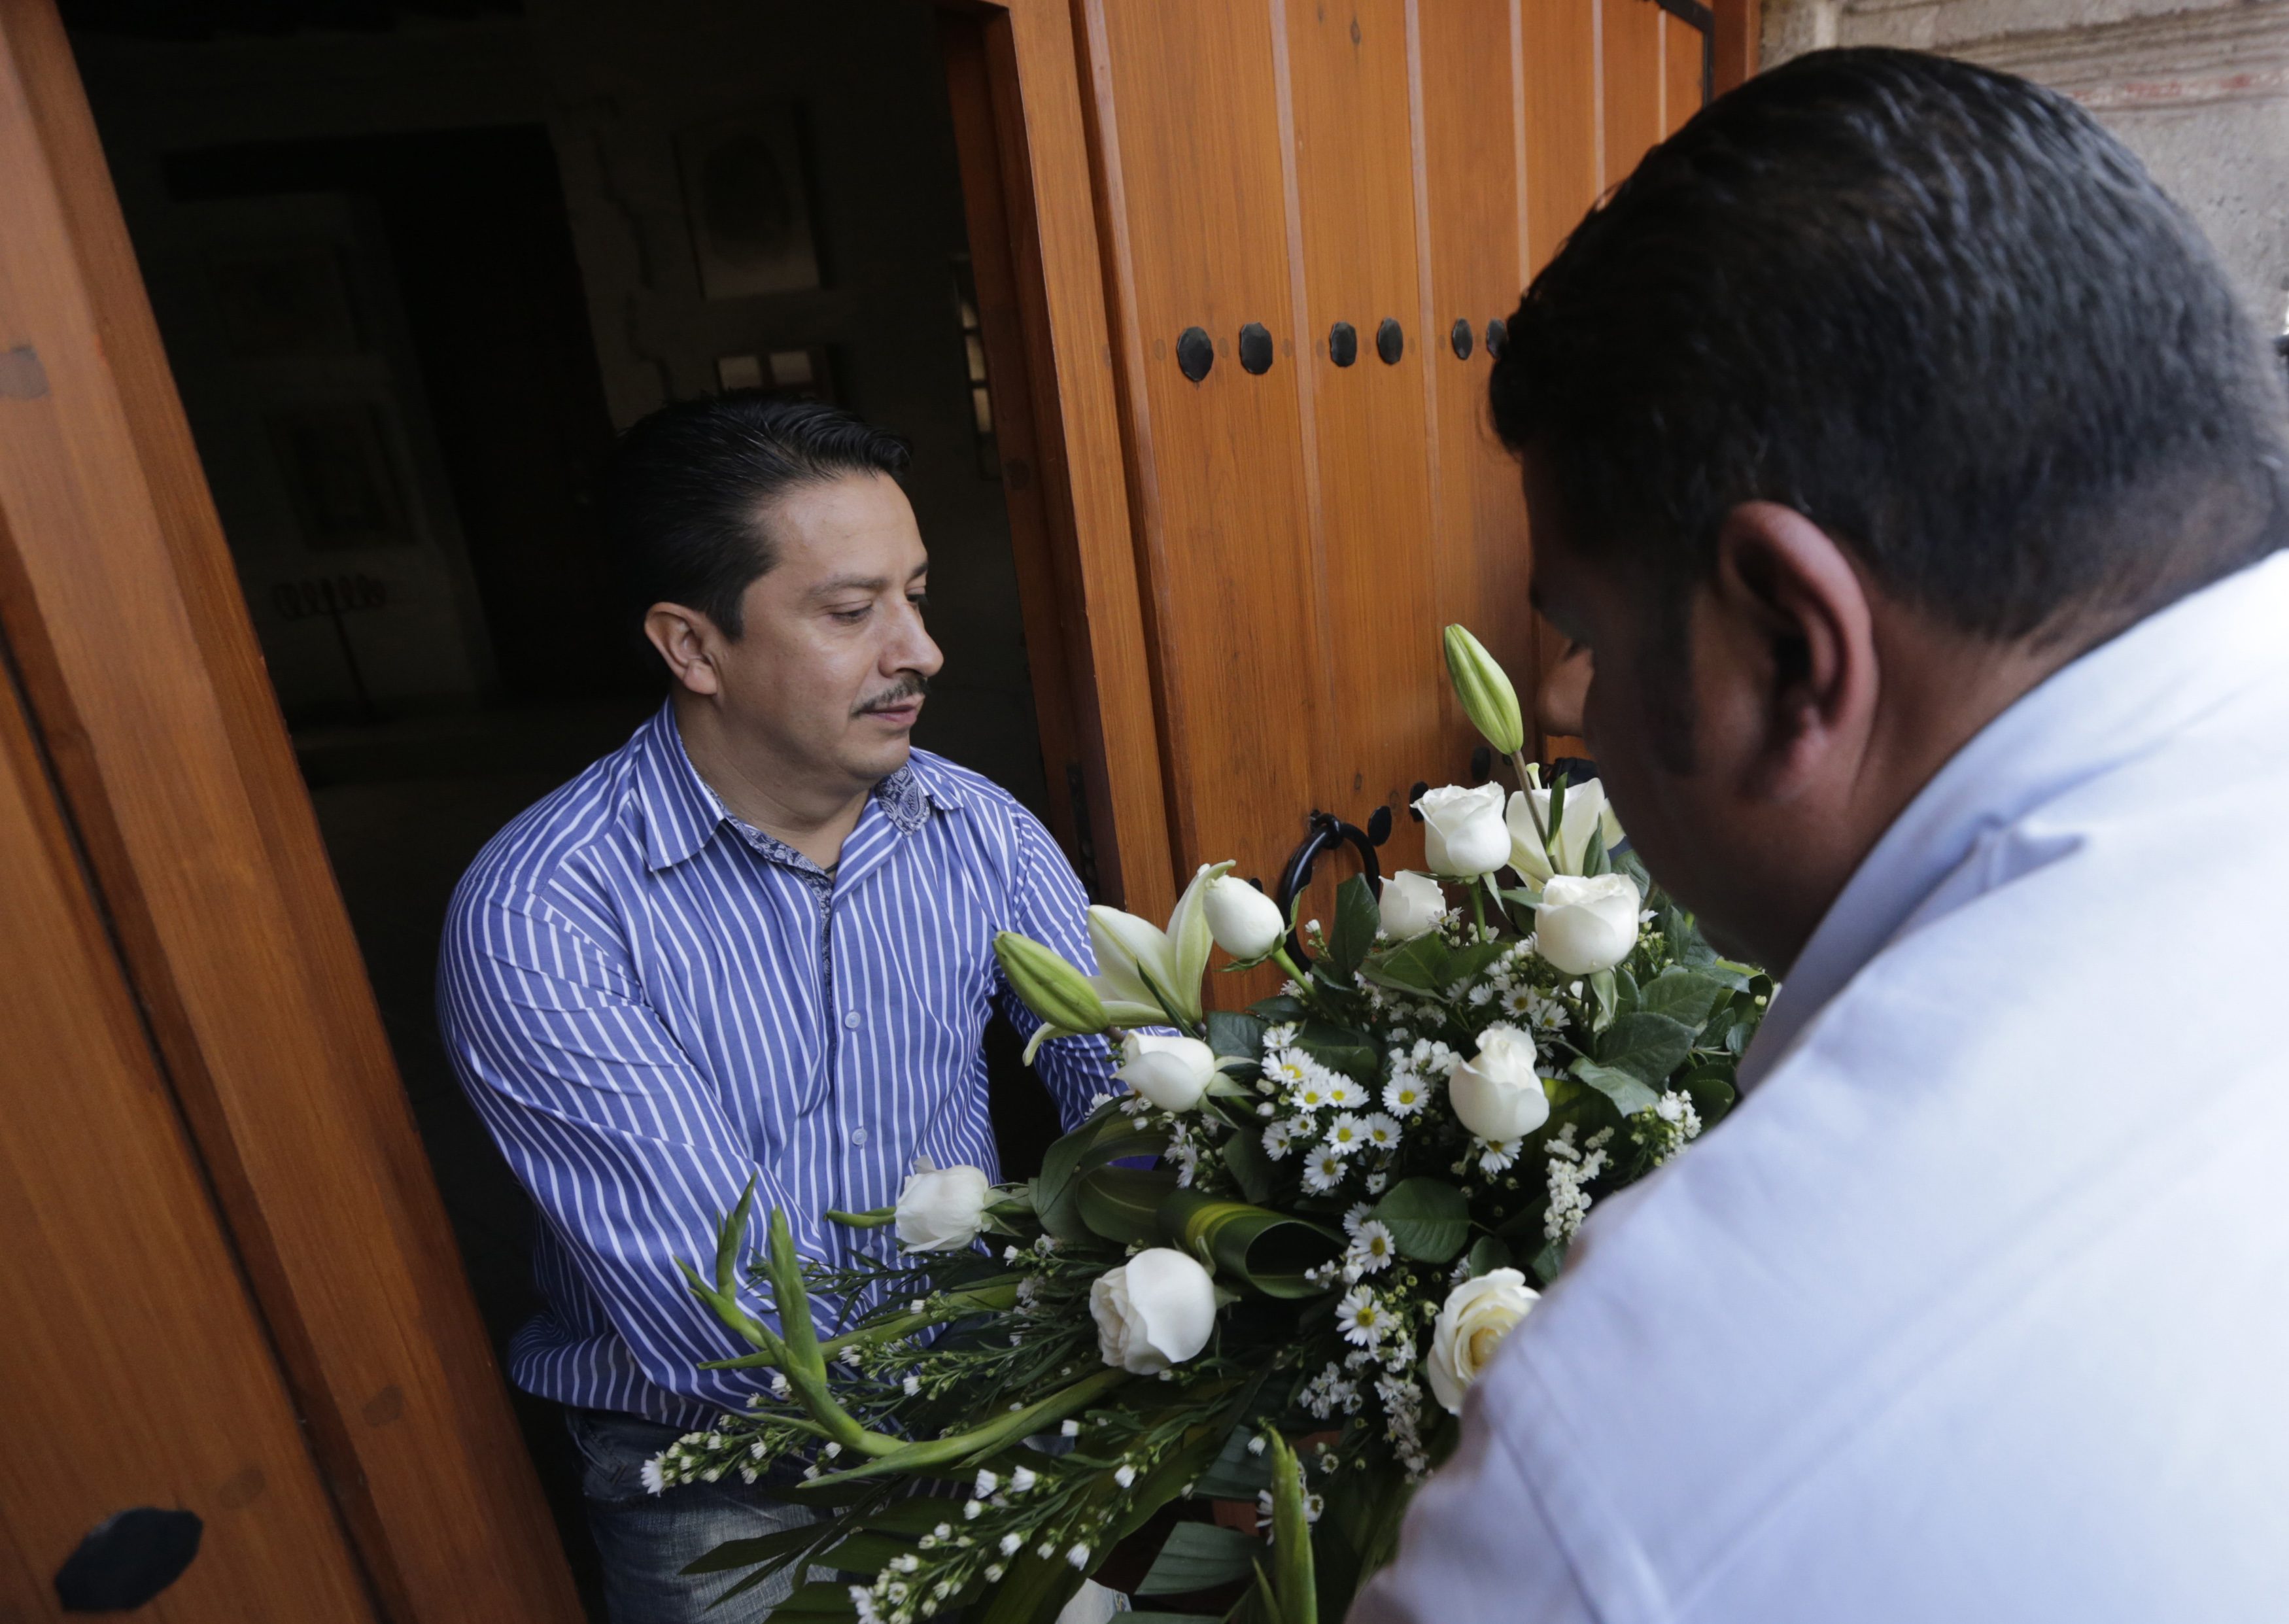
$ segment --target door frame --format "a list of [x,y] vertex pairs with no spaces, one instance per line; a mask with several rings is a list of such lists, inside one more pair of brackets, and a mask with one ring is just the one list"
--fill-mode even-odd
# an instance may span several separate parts
[[1065,0],[937,0],[966,215],[1053,829],[1076,862],[1094,898],[1154,918],[1174,903],[1174,853],[1144,624],[1098,219],[1073,15]]

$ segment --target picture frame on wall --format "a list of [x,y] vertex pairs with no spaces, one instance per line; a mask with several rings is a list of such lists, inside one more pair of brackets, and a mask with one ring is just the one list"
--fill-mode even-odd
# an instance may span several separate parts
[[822,286],[802,153],[798,108],[790,100],[688,126],[675,137],[676,156],[684,187],[687,216],[703,294],[708,300],[729,300],[810,291]]

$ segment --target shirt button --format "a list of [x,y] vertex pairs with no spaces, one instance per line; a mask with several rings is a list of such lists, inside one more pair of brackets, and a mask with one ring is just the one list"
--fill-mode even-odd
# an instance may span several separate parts
[[847,1012],[843,1017],[843,1025],[849,1029],[856,1029],[863,1024],[863,1014],[856,1009]]
[[869,1140],[868,1131],[862,1126],[852,1130],[849,1135],[851,1145],[863,1147]]

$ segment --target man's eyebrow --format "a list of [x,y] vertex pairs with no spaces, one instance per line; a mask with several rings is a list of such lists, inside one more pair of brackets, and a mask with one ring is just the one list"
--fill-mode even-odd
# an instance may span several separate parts
[[822,599],[848,592],[881,593],[891,584],[885,578],[842,575],[831,578],[812,588],[807,596],[812,599]]

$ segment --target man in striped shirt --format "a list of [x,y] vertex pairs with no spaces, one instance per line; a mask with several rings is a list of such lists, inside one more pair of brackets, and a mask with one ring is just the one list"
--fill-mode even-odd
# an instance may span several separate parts
[[[735,395],[671,405],[628,431],[611,471],[607,524],[672,682],[670,700],[626,744],[515,820],[475,860],[450,909],[440,972],[441,1021],[466,1090],[539,1211],[535,1275],[547,1306],[507,1350],[514,1380],[568,1407],[614,1624],[696,1620],[727,1582],[679,1571],[720,1541],[769,1532],[804,1515],[734,1483],[645,1492],[642,1462],[677,1436],[746,1403],[758,1372],[703,1372],[699,1364],[744,1351],[683,1285],[675,1261],[712,1257],[715,1225],[753,1177],[762,1206],[783,1208],[806,1255],[833,1261],[885,1239],[820,1223],[819,1212],[889,1205],[918,1156],[996,1171],[981,1033],[996,1006],[1029,1036],[1035,1024],[999,973],[991,942],[1001,929],[1023,931],[1088,965],[1085,897],[1042,825],[996,785],[908,744],[940,652],[922,626],[928,558],[903,489],[904,444],[825,406]],[[1039,1066],[1070,1126],[1111,1084],[1101,1039],[1047,1044]],[[762,1615],[768,1586],[707,1615],[716,1624]]]

